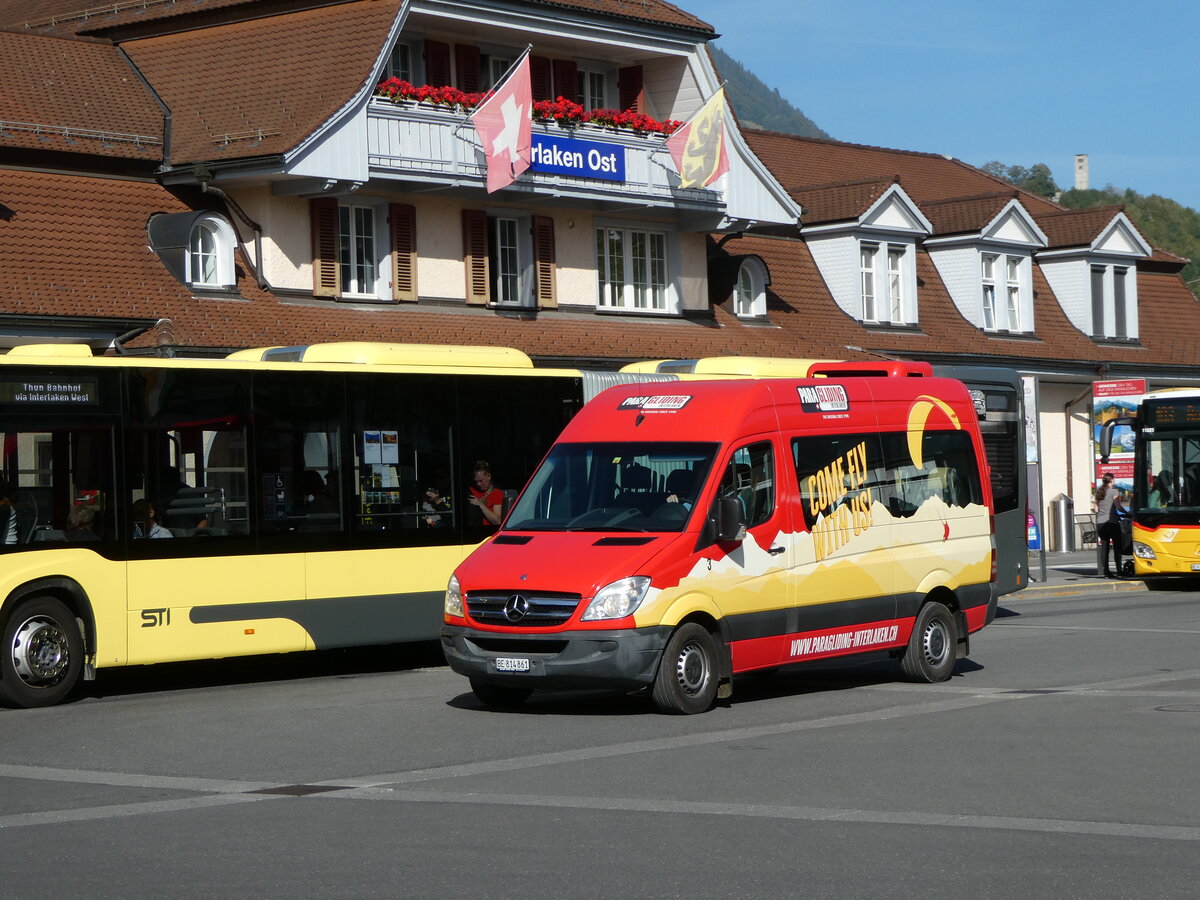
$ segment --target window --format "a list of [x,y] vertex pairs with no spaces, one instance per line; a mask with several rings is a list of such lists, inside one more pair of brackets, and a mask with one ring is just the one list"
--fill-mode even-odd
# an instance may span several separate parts
[[377,290],[378,265],[375,232],[375,211],[372,207],[356,206],[339,206],[339,262],[342,293],[346,295],[376,296]]
[[413,74],[411,62],[412,54],[410,46],[403,43],[397,43],[392,50],[384,70],[384,80],[392,77],[412,83],[413,79]]
[[1136,283],[1131,276],[1129,267],[1116,265],[1091,265],[1091,280],[1092,333],[1096,337],[1127,338],[1135,336],[1134,323],[1134,300],[1132,296],[1136,288]]
[[596,237],[596,251],[600,308],[667,312],[667,237],[665,233],[616,227],[597,228]]
[[991,330],[996,329],[995,310],[996,299],[995,268],[997,258],[995,254],[982,254],[983,307],[984,329]]
[[490,258],[493,283],[493,299],[495,303],[516,304],[522,302],[522,298],[529,293],[521,291],[521,283],[527,266],[522,264],[520,243],[518,239],[518,219],[500,217],[489,219],[491,230]]
[[718,490],[718,498],[737,497],[741,502],[745,516],[747,528],[752,528],[769,520],[775,508],[775,493],[773,451],[770,442],[762,442],[740,448],[735,451],[725,472]]
[[607,79],[605,72],[581,68],[578,71],[578,92],[579,102],[588,110],[607,108],[609,105],[607,101]]
[[746,257],[739,267],[734,289],[734,313],[740,318],[761,318],[766,316],[766,286],[769,282],[765,265],[758,257]]
[[[1021,256],[1002,256],[984,252],[981,256],[983,311],[983,327],[987,330],[998,330],[1014,332],[1023,330],[1022,324],[1024,301],[1022,294],[1022,271],[1024,260]],[[998,305],[998,267],[1004,265],[1003,306]]]
[[500,82],[511,67],[514,61],[512,57],[488,56],[486,59],[486,68],[485,75],[486,87],[490,89],[494,87]]
[[189,234],[186,258],[185,279],[191,287],[221,289],[230,288],[234,283],[233,253],[235,240],[233,231],[227,222],[217,216],[206,215],[196,221]]
[[878,245],[865,243],[860,245],[860,260],[863,320],[869,322],[876,321],[875,280],[875,261],[878,251]]

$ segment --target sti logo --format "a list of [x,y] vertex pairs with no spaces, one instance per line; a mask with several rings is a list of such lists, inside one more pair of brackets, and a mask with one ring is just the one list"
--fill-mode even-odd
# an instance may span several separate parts
[[799,386],[797,389],[802,408],[806,412],[827,412],[846,411],[849,407],[848,398],[843,386],[838,384],[811,386]]
[[634,396],[623,399],[619,405],[619,409],[635,409],[641,412],[673,412],[682,408],[692,399],[692,395],[657,395],[655,396]]

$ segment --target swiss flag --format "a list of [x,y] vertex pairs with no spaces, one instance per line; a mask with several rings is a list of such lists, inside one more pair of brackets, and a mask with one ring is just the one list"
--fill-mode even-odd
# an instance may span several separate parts
[[527,52],[510,74],[471,115],[471,119],[484,149],[487,169],[487,192],[492,193],[509,185],[530,166],[531,144],[531,119],[532,97],[529,60]]

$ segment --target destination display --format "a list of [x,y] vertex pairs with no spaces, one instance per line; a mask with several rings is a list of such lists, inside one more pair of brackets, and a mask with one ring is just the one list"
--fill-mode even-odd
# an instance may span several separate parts
[[94,406],[99,404],[99,393],[97,381],[93,379],[53,379],[41,380],[11,379],[0,379],[0,404],[31,406]]
[[1178,426],[1200,426],[1200,398],[1180,398],[1178,399],[1157,399],[1145,402],[1143,408],[1144,424],[1153,427]]
[[618,145],[594,141],[535,133],[532,137],[530,170],[541,172],[570,175],[586,178],[621,182],[625,181],[625,148]]

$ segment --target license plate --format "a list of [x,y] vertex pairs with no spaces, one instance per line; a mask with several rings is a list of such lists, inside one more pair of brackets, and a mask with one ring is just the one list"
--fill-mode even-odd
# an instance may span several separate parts
[[530,660],[526,658],[515,658],[499,657],[494,660],[497,671],[518,672],[526,672],[530,671]]

